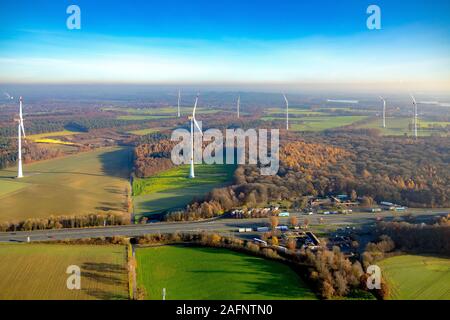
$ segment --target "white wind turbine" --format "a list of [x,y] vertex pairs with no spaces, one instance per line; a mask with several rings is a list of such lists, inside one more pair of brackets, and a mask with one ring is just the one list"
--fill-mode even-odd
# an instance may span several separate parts
[[7,92],[3,92],[7,99],[12,100],[15,98],[13,97]]
[[19,102],[19,118],[15,120],[18,122],[18,173],[17,178],[23,178],[22,157],[22,132],[25,139],[25,136],[26,138],[24,127],[23,117],[22,110],[22,97],[20,97]]
[[195,178],[194,163],[194,127],[195,125],[201,134],[202,134],[202,130],[201,129],[195,118],[195,114],[197,106],[198,100],[198,95],[197,95],[194,106],[193,112],[191,117],[189,117],[190,121],[191,139],[191,150],[190,169],[189,178]]
[[418,137],[418,114],[417,103],[415,98],[412,94],[411,96],[413,104],[413,130],[415,139],[419,138]]
[[384,128],[386,128],[386,100],[382,97],[380,95],[380,98],[383,102],[382,119],[383,119],[382,126]]
[[238,96],[237,105],[237,117],[239,120],[240,114],[240,95]]
[[286,106],[286,130],[289,130],[289,103],[287,98],[285,94],[283,94],[284,100],[285,98]]
[[181,96],[181,92],[182,91],[178,90],[178,103],[177,101],[178,107],[178,116],[179,118],[181,114],[180,113],[180,104]]

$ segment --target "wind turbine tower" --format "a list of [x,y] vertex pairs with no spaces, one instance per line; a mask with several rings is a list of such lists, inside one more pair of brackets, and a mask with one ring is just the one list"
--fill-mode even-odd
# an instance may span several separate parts
[[177,101],[178,109],[178,117],[182,116],[181,115],[180,112],[180,104],[181,96],[181,92],[182,91],[178,90],[178,103]]
[[382,118],[383,123],[382,121],[382,127],[385,128],[386,128],[386,100],[382,97],[380,95],[380,98],[383,102],[383,107],[382,114],[383,120]]
[[237,117],[239,120],[240,114],[240,95],[238,96],[237,105]]
[[418,137],[418,114],[417,103],[415,98],[412,94],[411,96],[413,103],[413,124],[414,136],[416,140]]
[[283,94],[284,100],[285,98],[286,106],[286,130],[289,130],[289,102],[285,94]]
[[23,103],[22,97],[20,97],[19,102],[19,119],[17,119],[18,125],[18,173],[17,178],[23,178],[22,157],[22,132],[25,139],[25,136],[26,138],[24,127],[22,109],[22,101]]
[[198,129],[201,134],[203,132],[202,131],[200,127],[195,118],[195,114],[197,106],[198,100],[198,95],[197,95],[194,106],[193,112],[191,117],[189,117],[190,121],[191,141],[191,150],[190,169],[189,178],[193,179],[194,177],[195,179],[194,160],[194,132],[195,130],[194,125]]

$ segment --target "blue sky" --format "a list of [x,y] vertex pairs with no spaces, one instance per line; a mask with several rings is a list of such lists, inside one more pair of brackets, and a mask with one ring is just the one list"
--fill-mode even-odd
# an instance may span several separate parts
[[[377,83],[390,86],[405,83],[425,90],[434,88],[447,89],[450,81],[450,1],[411,1],[319,0],[315,1],[255,0],[193,0],[189,1],[173,0],[96,1],[90,0],[1,0],[0,5],[0,82],[116,82],[173,83]],[[371,31],[366,28],[366,9],[371,4],[380,5],[382,15],[382,29]],[[81,7],[81,30],[67,30],[66,25],[66,7],[75,3]]]

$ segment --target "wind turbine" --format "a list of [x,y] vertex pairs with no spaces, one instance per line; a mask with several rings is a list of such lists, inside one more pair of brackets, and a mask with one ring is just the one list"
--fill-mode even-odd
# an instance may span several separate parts
[[240,114],[240,95],[238,96],[237,105],[237,117],[239,120]]
[[178,107],[178,117],[180,117],[180,104],[181,96],[181,92],[182,91],[178,90],[178,103],[177,101]]
[[191,150],[190,169],[189,178],[195,178],[194,165],[194,127],[195,125],[202,135],[202,131],[198,123],[195,118],[195,114],[197,106],[198,100],[198,95],[197,95],[194,106],[193,112],[191,117],[189,117],[190,121],[191,139]]
[[417,122],[418,118],[418,114],[417,103],[415,98],[412,94],[411,96],[413,103],[413,126],[414,136],[416,140],[418,137]]
[[284,100],[285,98],[286,106],[286,130],[289,130],[289,102],[285,94],[283,94]]
[[19,102],[19,119],[15,120],[18,122],[18,173],[17,178],[23,178],[22,157],[22,132],[25,139],[25,136],[26,138],[24,127],[22,109],[22,97],[20,97]]
[[386,128],[386,100],[382,97],[380,95],[380,98],[383,102],[383,106],[382,115],[383,119],[382,126],[384,128]]
[[12,100],[15,98],[13,97],[7,92],[3,92],[4,94],[7,98],[7,99]]

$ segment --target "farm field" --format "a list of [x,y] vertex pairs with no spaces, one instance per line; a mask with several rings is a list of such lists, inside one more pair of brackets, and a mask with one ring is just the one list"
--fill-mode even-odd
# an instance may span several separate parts
[[349,125],[356,122],[366,119],[368,117],[362,116],[322,116],[318,117],[310,117],[290,119],[290,125],[293,131],[321,131],[340,127]]
[[19,181],[14,179],[17,171],[15,167],[0,170],[0,222],[9,221],[18,221],[30,218],[43,218],[52,215],[79,215],[100,212],[124,212],[126,203],[126,189],[129,184],[130,156],[131,149],[121,148],[105,148],[97,150],[78,154],[24,165],[24,178]]
[[[290,124],[290,128],[295,131],[311,131],[315,132],[349,125],[367,118],[367,116],[342,116],[329,114],[332,112],[337,110],[342,111],[351,111],[351,108],[332,108],[328,109],[312,110],[296,108],[292,108],[289,110],[290,118],[289,117]],[[264,121],[286,121],[285,110],[278,108],[271,108],[267,110],[266,115],[261,119]]]
[[81,134],[83,132],[72,131],[68,130],[64,130],[64,131],[51,132],[38,134],[30,135],[26,138],[34,141],[43,139],[47,138],[56,137],[68,136],[77,134]]
[[183,207],[191,201],[196,196],[203,196],[209,191],[216,187],[222,186],[228,183],[232,178],[235,169],[235,165],[197,165],[195,168],[196,172],[196,176],[195,180],[188,178],[189,169],[189,165],[182,165],[168,170],[151,177],[143,179],[135,179],[133,183],[134,205],[134,209],[135,217],[148,216],[168,210]]
[[128,133],[136,135],[145,135],[160,131],[160,129],[158,128],[147,128],[149,129],[144,129],[128,131],[126,132]]
[[[87,245],[30,244],[0,244],[0,274],[0,300],[10,299],[19,300],[37,299],[42,300],[46,299],[65,300],[110,299],[128,299],[128,276],[126,266],[126,250],[124,246],[101,245],[103,246]],[[67,290],[66,282],[69,275],[65,272],[70,265],[80,266],[81,272],[81,290]]]
[[[289,111],[289,115],[304,115],[311,116],[309,115],[315,116],[326,115],[326,113],[319,111],[314,111],[306,109],[302,109],[290,108]],[[268,115],[269,114],[285,114],[286,112],[286,110],[285,109],[277,108],[271,108],[267,110]]]
[[[379,129],[383,135],[405,135],[412,136],[412,131],[410,128],[412,122],[411,119],[405,118],[389,118],[389,116],[386,120],[386,124],[387,128],[382,128],[381,119],[375,119],[365,124],[359,125],[356,128]],[[429,130],[429,126],[435,124],[444,127],[447,125],[450,126],[450,123],[446,122],[438,122],[420,121],[419,119],[418,136],[430,136],[434,132],[439,133],[443,133],[443,130]]]
[[418,123],[420,127],[425,128],[429,128],[434,126],[441,127],[445,128],[450,126],[450,122],[438,121],[420,121],[419,119]]
[[152,248],[140,248],[136,249],[137,265],[137,282],[146,289],[147,299],[156,300],[161,299],[162,289],[166,287],[166,298],[170,300],[177,299],[195,300],[193,299],[208,300],[220,299],[229,300],[234,299],[238,300],[297,299],[317,299],[314,294],[294,271],[284,264],[223,249],[213,248],[173,246],[164,246]]
[[19,182],[16,180],[13,180],[9,181],[2,181],[0,184],[0,199],[10,193],[15,192],[23,188],[27,187],[27,185],[28,184]]
[[34,142],[39,143],[54,144],[69,145],[74,145],[76,144],[72,143],[60,140],[61,139],[56,139],[44,138],[42,139],[38,139],[34,140]]
[[[130,115],[138,115],[143,116],[147,115],[160,116],[177,117],[177,106],[172,106],[170,107],[148,108],[130,108],[110,107],[101,109],[104,111],[110,111],[119,112]],[[198,114],[202,114],[213,113],[221,112],[221,110],[215,109],[207,109],[198,107]],[[185,116],[192,113],[192,107],[180,107],[181,116],[185,115]]]
[[68,144],[60,144],[50,143],[46,143],[41,145],[46,149],[53,150],[59,150],[61,153],[66,155],[78,153],[78,147],[74,144],[66,145]]
[[161,115],[120,115],[122,116],[117,116],[117,119],[120,120],[132,121],[137,120],[150,120],[167,119],[172,117],[173,116]]
[[384,260],[379,263],[381,269],[391,287],[391,298],[397,300],[450,300],[450,259],[425,256],[404,255],[390,258]]

